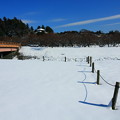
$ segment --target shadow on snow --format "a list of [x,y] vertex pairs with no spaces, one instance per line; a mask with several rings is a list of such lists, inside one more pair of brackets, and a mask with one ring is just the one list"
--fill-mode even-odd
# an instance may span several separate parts
[[78,81],[78,83],[90,84],[96,84],[96,82],[84,82]]
[[77,71],[80,72],[86,72],[84,73],[88,72],[86,73],[91,73],[91,71]]
[[89,105],[101,107],[111,107],[112,103],[112,100],[111,100],[108,105],[102,104],[90,103],[91,102],[79,101],[79,102],[84,104]]

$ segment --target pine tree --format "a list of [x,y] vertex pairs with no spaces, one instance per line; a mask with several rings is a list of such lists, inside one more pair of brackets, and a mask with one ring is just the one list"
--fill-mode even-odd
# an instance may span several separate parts
[[25,24],[20,20],[15,17],[13,19],[9,19],[5,17],[2,19],[4,20],[0,19],[0,36],[11,36],[9,37],[14,36],[23,36],[24,34],[28,34],[30,31],[29,25],[27,24]]
[[42,25],[42,29],[45,29],[44,25]]
[[45,31],[49,33],[54,33],[53,29],[48,26],[46,26]]
[[40,29],[42,27],[38,26],[37,29]]

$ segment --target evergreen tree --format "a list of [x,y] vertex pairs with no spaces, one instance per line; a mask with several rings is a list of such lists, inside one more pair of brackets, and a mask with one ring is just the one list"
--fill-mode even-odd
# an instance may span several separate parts
[[7,19],[5,16],[2,21],[2,19],[0,19],[0,36],[23,36],[24,34],[28,34],[30,31],[29,25],[27,24],[25,24],[20,20],[15,17],[12,19]]
[[48,33],[54,33],[53,29],[48,26],[46,26],[45,31]]
[[44,25],[42,25],[42,29],[45,29]]
[[3,17],[4,22],[8,21],[7,20],[7,18],[5,17]]
[[34,30],[32,26],[30,27],[31,31],[35,31]]
[[38,26],[37,29],[40,29],[42,27]]

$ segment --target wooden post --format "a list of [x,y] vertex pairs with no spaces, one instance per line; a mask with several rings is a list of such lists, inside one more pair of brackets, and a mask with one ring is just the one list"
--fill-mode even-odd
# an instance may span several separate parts
[[88,57],[88,65],[89,63],[89,55]]
[[88,57],[86,57],[86,62],[88,62]]
[[90,68],[92,65],[92,57],[90,57]]
[[92,73],[94,73],[94,61],[92,64]]
[[43,61],[45,61],[45,57],[43,55]]
[[66,61],[66,56],[65,58],[65,63]]
[[77,60],[77,58],[75,58],[75,63]]
[[99,86],[100,82],[100,70],[97,70],[97,83]]
[[112,109],[115,110],[116,106],[117,99],[118,95],[119,87],[120,87],[120,83],[118,82],[116,82],[115,89],[114,90],[114,94],[112,100]]

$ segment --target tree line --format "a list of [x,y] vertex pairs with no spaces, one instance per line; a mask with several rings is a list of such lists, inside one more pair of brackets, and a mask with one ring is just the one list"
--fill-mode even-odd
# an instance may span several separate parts
[[109,48],[111,46],[115,46],[119,44],[120,44],[120,32],[116,30],[117,31],[111,31],[108,33],[104,33],[101,31],[97,31],[95,32],[88,30],[83,29],[78,32],[79,31],[67,31],[59,33],[54,33],[53,29],[51,27],[42,25],[43,26],[38,26],[34,31],[33,27],[29,27],[29,25],[24,23],[20,20],[16,18],[10,19],[9,19],[5,17],[2,19],[0,19],[0,41],[4,41],[17,42],[23,44],[21,45],[40,46],[48,46],[52,47],[57,46],[72,46],[89,47],[93,45],[97,45],[101,47],[105,46],[106,44]]
[[8,36],[6,37],[19,37],[21,38],[22,36],[36,33],[38,35],[44,34],[47,33],[53,33],[54,31],[48,26],[45,27],[44,25],[40,26],[42,27],[38,26],[37,29],[34,30],[33,27],[29,27],[29,25],[24,23],[22,22],[24,21],[17,19],[15,16],[13,19],[9,19],[9,18],[4,17],[1,19],[0,17],[0,36],[4,37]]

